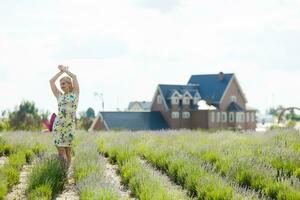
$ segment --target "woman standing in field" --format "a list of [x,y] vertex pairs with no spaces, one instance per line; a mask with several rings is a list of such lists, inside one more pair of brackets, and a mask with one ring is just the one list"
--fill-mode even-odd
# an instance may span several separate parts
[[[77,78],[74,74],[69,71],[67,66],[59,65],[58,67],[59,71],[50,81],[51,88],[54,95],[57,99],[58,105],[58,114],[54,121],[53,128],[53,133],[55,137],[54,141],[54,145],[57,147],[59,156],[63,158],[69,168],[71,161],[71,152],[72,142],[74,138],[75,130],[75,120],[77,107],[78,103],[79,93],[79,86]],[[58,78],[65,73],[70,76],[65,76],[60,79],[60,86],[63,93],[58,90],[55,83]]]

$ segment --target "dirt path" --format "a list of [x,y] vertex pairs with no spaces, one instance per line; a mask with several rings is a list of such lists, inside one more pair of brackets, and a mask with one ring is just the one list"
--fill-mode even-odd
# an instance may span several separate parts
[[25,196],[25,192],[27,185],[28,175],[29,175],[32,168],[34,164],[33,165],[33,161],[31,164],[25,165],[23,167],[20,174],[20,179],[18,184],[14,186],[13,187],[11,191],[6,197],[5,199],[8,200],[22,200],[27,199],[26,194]]
[[172,191],[177,194],[179,195],[177,196],[185,197],[185,199],[192,199],[187,195],[187,191],[183,189],[180,185],[178,185],[172,181],[169,177],[169,176],[157,169],[152,165],[146,161],[142,159],[140,159],[140,161],[145,168],[148,168],[151,172],[153,176],[158,178],[164,187],[168,188],[170,192],[171,191]]
[[4,156],[0,157],[0,167],[1,167],[6,163],[8,162],[8,158]]
[[121,199],[125,200],[129,200],[129,199],[133,200],[136,199],[130,196],[130,191],[125,187],[121,184],[121,179],[119,175],[117,173],[118,168],[117,165],[112,165],[107,158],[106,158],[100,154],[100,159],[105,165],[105,169],[104,173],[106,180],[110,181],[112,185],[116,186],[117,189],[119,189],[119,192]]
[[64,188],[63,192],[59,196],[54,199],[58,200],[79,200],[79,192],[77,187],[75,183],[74,176],[73,166],[71,162],[71,165],[69,169],[67,177],[67,181]]

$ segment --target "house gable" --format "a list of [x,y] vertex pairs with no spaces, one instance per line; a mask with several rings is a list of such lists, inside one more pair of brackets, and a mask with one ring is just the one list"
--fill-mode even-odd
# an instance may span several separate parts
[[[233,75],[232,79],[228,85],[228,86],[225,91],[224,94],[221,99],[220,102],[219,108],[222,110],[227,110],[231,103],[234,102],[244,110],[246,110],[246,106],[247,100],[240,86],[236,77],[234,76]],[[232,101],[232,97],[236,97],[234,99],[236,100]]]
[[[168,110],[168,107],[165,99],[161,90],[160,86],[158,85],[155,92],[153,97],[152,100],[151,107],[151,111],[154,110],[154,111],[158,110],[162,111],[163,110]],[[163,106],[163,108],[158,108],[160,109],[155,108],[157,107],[157,96],[160,95],[161,97],[162,102]]]

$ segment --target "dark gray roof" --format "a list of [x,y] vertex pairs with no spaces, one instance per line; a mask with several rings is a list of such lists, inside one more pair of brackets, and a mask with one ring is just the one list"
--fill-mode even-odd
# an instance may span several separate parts
[[151,112],[100,112],[103,118],[109,129],[117,129],[136,130],[155,130],[168,129],[169,127],[167,123],[160,112],[153,111]]
[[[194,84],[184,85],[172,85],[160,84],[158,85],[162,92],[162,94],[164,98],[169,110],[171,107],[171,101],[170,97],[174,94],[173,93],[177,91],[180,95],[183,95],[187,90],[194,98],[194,96],[198,91],[199,95],[201,95],[199,91],[199,85]],[[197,110],[197,105],[194,105],[191,100],[191,104],[190,105],[192,110]]]
[[227,111],[234,112],[246,111],[242,108],[242,107],[235,102],[231,102],[227,108]]
[[220,101],[228,85],[234,74],[224,74],[224,79],[222,80],[219,79],[219,74],[206,74],[202,75],[192,75],[189,81],[188,80],[188,84],[198,84],[201,97],[203,99],[207,101],[211,101],[214,104],[219,104]]

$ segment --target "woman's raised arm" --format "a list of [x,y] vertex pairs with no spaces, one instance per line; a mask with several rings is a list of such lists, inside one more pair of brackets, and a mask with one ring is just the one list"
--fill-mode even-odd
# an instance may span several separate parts
[[60,65],[59,65],[58,69],[59,67],[60,71],[50,79],[50,84],[52,91],[56,98],[62,93],[58,90],[58,89],[55,84],[56,80],[64,73],[61,69],[62,69]]
[[79,84],[77,78],[77,76],[69,71],[68,68],[69,67],[65,67],[63,70],[64,72],[72,78],[73,82],[73,92],[77,94],[78,96],[80,91],[79,87]]

